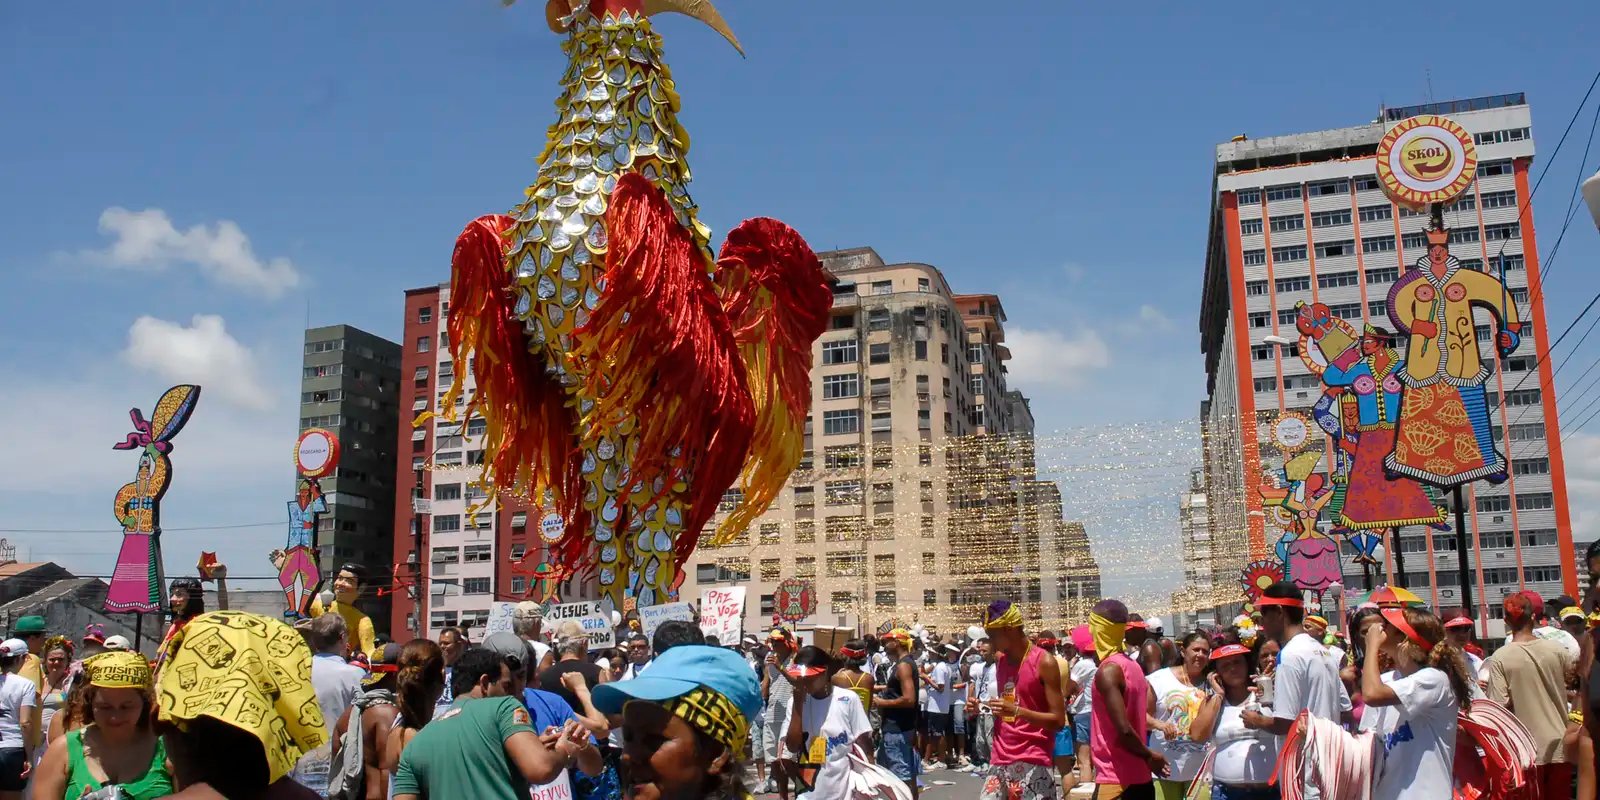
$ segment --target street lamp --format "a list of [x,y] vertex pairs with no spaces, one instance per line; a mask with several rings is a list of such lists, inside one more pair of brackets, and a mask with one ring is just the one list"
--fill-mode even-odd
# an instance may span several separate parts
[[1274,334],[1263,336],[1262,342],[1285,347],[1295,343],[1294,341],[1286,337]]
[[1600,172],[1598,172],[1583,182],[1582,187],[1582,193],[1597,227],[1600,228]]

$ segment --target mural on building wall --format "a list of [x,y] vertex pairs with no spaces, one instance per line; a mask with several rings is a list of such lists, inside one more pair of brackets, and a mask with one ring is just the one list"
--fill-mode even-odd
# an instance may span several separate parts
[[[643,607],[663,602],[680,580],[679,564],[691,553],[726,490],[736,482],[743,493],[713,537],[720,540],[741,532],[774,498],[799,460],[810,393],[811,346],[825,328],[833,298],[819,260],[796,231],[773,219],[750,219],[733,229],[716,258],[688,191],[687,134],[676,117],[680,100],[647,15],[612,0],[551,3],[550,27],[567,37],[568,75],[534,182],[513,214],[484,216],[470,223],[457,240],[452,266],[449,338],[456,364],[471,364],[476,387],[464,413],[486,419],[484,483],[558,510],[565,532],[549,554],[555,568],[588,571],[617,608],[629,588]],[[711,3],[700,0],[665,0],[651,7],[695,16],[738,44]],[[467,370],[459,370],[441,408],[453,416]]]
[[173,448],[172,441],[190,419],[202,391],[198,385],[179,385],[170,388],[159,398],[148,421],[137,407],[129,411],[134,430],[121,442],[112,446],[117,450],[135,450],[140,452],[134,480],[122,486],[115,495],[114,513],[123,530],[123,540],[118,554],[105,605],[106,611],[146,613],[160,611],[164,602],[163,571],[160,544],[160,504],[171,482],[172,468],[169,456]]

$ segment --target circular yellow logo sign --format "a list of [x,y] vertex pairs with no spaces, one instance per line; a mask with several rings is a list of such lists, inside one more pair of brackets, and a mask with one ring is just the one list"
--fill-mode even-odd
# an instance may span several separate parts
[[1448,203],[1468,188],[1476,176],[1477,157],[1472,135],[1449,118],[1436,115],[1422,115],[1402,120],[1389,130],[1378,145],[1376,153],[1376,172],[1384,192],[1395,202],[1413,209],[1422,209],[1433,203]]

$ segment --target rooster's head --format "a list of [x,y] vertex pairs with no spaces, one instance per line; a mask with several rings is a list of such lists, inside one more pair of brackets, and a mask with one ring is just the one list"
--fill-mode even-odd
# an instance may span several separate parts
[[[589,15],[602,20],[605,16],[619,17],[625,12],[637,17],[669,12],[681,13],[701,21],[726,38],[742,55],[743,49],[735,35],[710,0],[548,0],[546,7],[547,22],[554,33],[565,33],[579,15]],[[513,4],[516,0],[503,0],[506,6]]]

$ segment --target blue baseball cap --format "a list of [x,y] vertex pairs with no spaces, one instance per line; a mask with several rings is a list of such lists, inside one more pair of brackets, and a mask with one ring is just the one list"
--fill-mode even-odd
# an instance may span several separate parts
[[604,714],[620,714],[625,703],[634,699],[663,702],[677,698],[703,686],[725,697],[752,723],[759,717],[761,706],[760,688],[754,671],[740,655],[728,649],[703,645],[679,645],[657,656],[639,678],[600,684],[593,689],[592,698],[595,708]]

